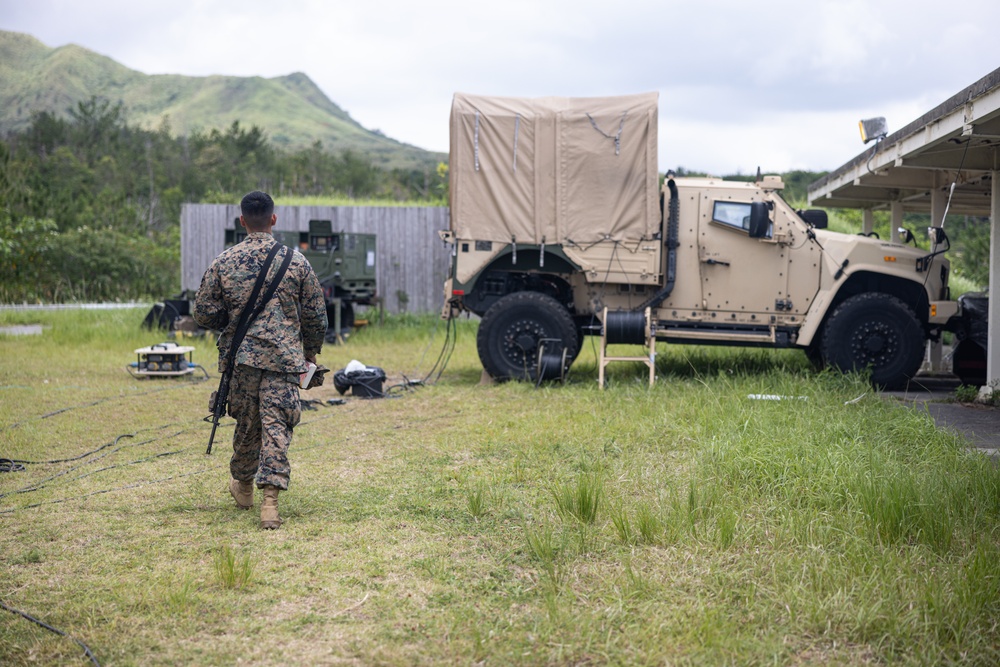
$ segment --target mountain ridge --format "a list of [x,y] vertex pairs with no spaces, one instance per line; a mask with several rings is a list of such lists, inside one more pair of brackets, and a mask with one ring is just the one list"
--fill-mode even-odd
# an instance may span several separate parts
[[347,150],[368,156],[375,165],[385,168],[428,168],[445,159],[444,155],[405,144],[363,127],[326,95],[303,71],[271,78],[216,75],[197,77],[174,74],[146,74],[127,67],[110,58],[75,44],[49,47],[31,35],[0,30],[0,133],[16,132],[29,127],[33,113],[47,111],[64,118],[75,105],[96,96],[124,106],[129,123],[154,130],[166,122],[172,134],[184,136],[196,131],[224,130],[238,120],[242,126],[260,125],[275,146],[290,150],[306,149],[319,140],[325,150],[335,152]]

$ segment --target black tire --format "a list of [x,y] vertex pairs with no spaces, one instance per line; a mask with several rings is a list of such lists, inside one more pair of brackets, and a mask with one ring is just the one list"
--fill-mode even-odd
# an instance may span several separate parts
[[870,369],[872,385],[880,388],[891,389],[903,388],[919,369],[924,355],[924,337],[923,328],[911,309],[898,298],[884,293],[866,293],[850,297],[837,307],[825,325],[822,343],[822,355],[828,364],[843,371]]
[[559,339],[566,350],[568,359],[574,359],[580,350],[576,327],[567,309],[555,299],[541,293],[528,291],[515,293],[504,296],[491,306],[482,318],[477,335],[477,348],[482,365],[491,376],[498,380],[517,379],[534,381],[538,358],[538,351],[543,339]]

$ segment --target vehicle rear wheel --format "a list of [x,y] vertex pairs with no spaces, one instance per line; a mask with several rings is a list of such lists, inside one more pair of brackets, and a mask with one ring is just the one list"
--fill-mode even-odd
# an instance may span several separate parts
[[844,371],[870,369],[872,385],[886,389],[903,388],[919,369],[924,354],[924,337],[922,325],[907,305],[896,297],[881,293],[864,293],[849,298],[837,307],[825,326],[822,344],[822,355],[830,365]]
[[482,365],[492,377],[499,380],[514,379],[535,380],[539,350],[545,345],[545,354],[561,354],[562,349],[566,350],[568,359],[574,359],[580,350],[576,327],[567,309],[555,299],[541,293],[528,291],[510,294],[503,297],[491,306],[484,315],[477,332],[477,348]]

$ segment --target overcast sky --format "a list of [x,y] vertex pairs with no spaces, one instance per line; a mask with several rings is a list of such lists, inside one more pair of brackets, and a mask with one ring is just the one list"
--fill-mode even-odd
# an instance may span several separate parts
[[89,0],[0,0],[0,29],[29,33],[51,47],[76,43],[144,73],[217,74],[272,77],[302,71],[363,126],[428,150],[448,150],[448,116],[453,92],[514,96],[599,96],[653,91],[660,92],[659,163],[661,171],[678,166],[720,175],[737,172],[833,169],[864,150],[856,124],[863,117],[886,116],[891,133],[1000,66],[1000,1],[974,0],[952,3],[935,0],[506,0],[497,3],[472,0]]

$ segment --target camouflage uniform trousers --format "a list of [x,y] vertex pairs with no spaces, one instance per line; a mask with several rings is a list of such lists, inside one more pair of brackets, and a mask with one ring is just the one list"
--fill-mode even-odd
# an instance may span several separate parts
[[286,490],[289,484],[290,466],[287,455],[294,427],[299,423],[301,415],[297,374],[270,371],[239,364],[234,371],[228,412],[237,422],[233,443],[233,455],[230,463],[231,477],[242,482],[256,481],[257,488],[270,485]]

